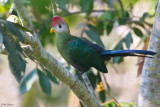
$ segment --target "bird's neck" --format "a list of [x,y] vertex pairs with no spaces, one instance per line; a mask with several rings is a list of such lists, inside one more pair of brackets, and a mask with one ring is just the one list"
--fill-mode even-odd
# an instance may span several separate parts
[[64,41],[71,36],[70,33],[57,33],[56,36],[56,41],[62,41],[63,42]]
[[71,35],[68,33],[59,33],[57,34],[56,35],[56,45],[58,50],[61,49],[63,49],[70,39]]

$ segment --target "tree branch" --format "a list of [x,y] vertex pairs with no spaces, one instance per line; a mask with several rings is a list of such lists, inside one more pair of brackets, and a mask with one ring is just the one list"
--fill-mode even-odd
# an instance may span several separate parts
[[90,93],[93,95],[94,99],[96,99],[98,103],[99,101],[97,99],[93,88],[86,74],[84,73],[83,72],[82,77]]
[[[31,60],[35,60],[37,61],[45,67],[56,77],[62,82],[70,88],[77,96],[86,107],[101,107],[101,106],[97,99],[91,94],[90,93],[83,83],[77,78],[76,77],[76,76],[71,73],[66,69],[53,57],[43,48],[40,42],[35,33],[34,34],[22,32],[22,34],[24,38],[24,44],[30,45],[31,46],[33,50],[29,49],[27,50],[26,48],[25,53],[25,54],[29,56],[29,58],[34,58]],[[31,21],[23,4],[21,1],[22,0],[13,0],[13,4],[15,5],[16,10],[18,13],[18,14],[22,20],[22,24],[23,23],[25,27],[29,27],[33,32],[33,29]]]
[[[114,11],[112,10],[89,10],[85,11],[79,11],[67,13],[61,15],[61,14],[59,15],[64,16],[74,15],[77,14],[88,13],[93,12],[91,13],[96,12],[105,12]],[[115,10],[114,12],[116,12]]]
[[34,36],[30,36],[26,33],[22,32],[23,36],[24,36],[25,44],[31,45],[31,46],[33,50],[30,49],[26,50],[25,54],[34,59],[31,59],[37,61],[45,67],[56,77],[62,82],[70,88],[79,98],[86,107],[101,107],[99,103],[95,101],[98,100],[93,97],[88,90],[83,84],[82,82],[66,69],[54,58],[47,52],[46,51],[42,46],[39,40]]

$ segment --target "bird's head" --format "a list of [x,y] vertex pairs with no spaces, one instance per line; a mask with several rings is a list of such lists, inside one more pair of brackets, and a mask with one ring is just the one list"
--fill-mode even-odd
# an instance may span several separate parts
[[52,18],[52,27],[50,31],[50,33],[53,33],[54,32],[58,34],[63,33],[69,33],[70,32],[69,29],[68,25],[65,20],[61,17],[60,16],[56,16]]

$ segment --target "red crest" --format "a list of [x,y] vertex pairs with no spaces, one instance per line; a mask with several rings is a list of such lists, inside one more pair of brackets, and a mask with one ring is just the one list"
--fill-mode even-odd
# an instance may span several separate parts
[[66,23],[66,22],[63,18],[59,16],[56,16],[52,18],[52,27],[53,27],[57,24]]

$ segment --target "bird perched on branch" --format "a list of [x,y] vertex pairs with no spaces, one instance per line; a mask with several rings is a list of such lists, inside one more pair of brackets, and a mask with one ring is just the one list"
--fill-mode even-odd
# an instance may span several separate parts
[[102,47],[94,43],[89,42],[81,39],[75,36],[73,36],[70,34],[70,30],[68,25],[65,20],[61,17],[60,16],[56,16],[52,18],[52,27],[50,31],[51,33],[54,32],[56,33],[56,45],[59,52],[64,59],[70,64],[77,69],[80,73],[80,75],[87,71],[92,67],[96,68],[99,71],[105,73],[109,72],[108,71],[104,62],[104,61],[108,61],[111,57],[123,56],[121,57],[128,56],[149,57],[150,57],[155,54],[156,54],[155,52],[143,50],[106,50]]

